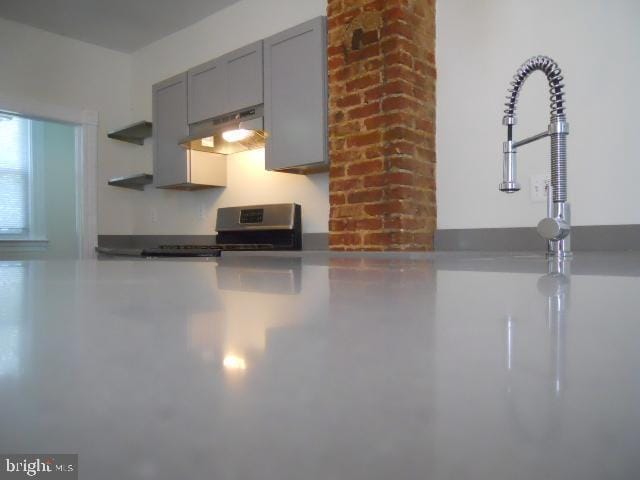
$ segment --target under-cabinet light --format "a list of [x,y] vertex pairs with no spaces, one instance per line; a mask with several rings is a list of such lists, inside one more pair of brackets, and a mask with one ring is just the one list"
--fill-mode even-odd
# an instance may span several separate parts
[[222,135],[223,139],[228,142],[238,142],[246,139],[250,137],[254,132],[253,130],[241,129],[234,129],[236,130],[231,130],[223,132]]
[[244,358],[234,355],[226,355],[223,360],[223,365],[226,370],[246,370],[246,362]]

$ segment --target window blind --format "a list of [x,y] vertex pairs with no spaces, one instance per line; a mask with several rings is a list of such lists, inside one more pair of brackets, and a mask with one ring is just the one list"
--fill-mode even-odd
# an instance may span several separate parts
[[29,120],[19,117],[7,115],[0,112],[0,235],[7,234],[23,234],[29,231],[29,189],[30,157]]

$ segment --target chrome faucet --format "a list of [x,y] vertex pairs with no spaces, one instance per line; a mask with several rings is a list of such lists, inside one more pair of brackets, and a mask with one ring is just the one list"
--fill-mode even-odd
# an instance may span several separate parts
[[[561,258],[571,256],[570,237],[570,206],[567,199],[566,139],[569,129],[565,114],[564,86],[561,70],[551,58],[544,56],[534,56],[521,65],[514,76],[509,92],[502,122],[507,128],[507,141],[503,143],[503,180],[499,186],[499,190],[508,193],[513,193],[521,190],[516,175],[516,156],[517,148],[549,136],[551,140],[551,183],[547,188],[547,217],[540,221],[537,228],[539,234],[547,240],[547,255]],[[550,123],[547,130],[519,141],[513,141],[513,129],[517,122],[515,112],[519,93],[526,79],[536,70],[542,71],[547,77],[550,95]]]

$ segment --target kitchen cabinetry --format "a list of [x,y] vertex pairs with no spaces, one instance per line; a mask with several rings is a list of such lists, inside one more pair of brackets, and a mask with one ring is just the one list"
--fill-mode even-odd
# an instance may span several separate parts
[[153,101],[154,148],[153,157],[155,186],[159,188],[170,188],[188,190],[194,190],[226,185],[226,161],[225,156],[186,150],[179,146],[179,141],[188,135],[187,101],[188,95],[187,72],[153,85],[152,89]]
[[264,79],[265,129],[269,135],[267,142],[265,156],[265,165],[268,170],[288,171],[294,173],[310,173],[328,169],[327,100],[326,17],[319,17],[264,40]]
[[[235,113],[244,112],[246,120],[256,121],[264,109],[264,129],[267,134],[265,157],[265,169],[295,173],[311,173],[328,170],[327,99],[327,62],[326,17],[318,17],[266,39],[256,42],[198,66],[153,86],[154,164],[154,182],[156,187],[192,190],[226,185],[226,156],[212,153],[214,140],[218,152],[221,145],[216,128],[221,129],[236,121]],[[242,126],[253,129],[262,135],[262,122],[259,126]],[[246,112],[252,107],[257,107],[254,112]]]
[[193,68],[188,71],[188,123],[195,123],[221,115],[226,114],[263,103],[263,51],[262,40]]

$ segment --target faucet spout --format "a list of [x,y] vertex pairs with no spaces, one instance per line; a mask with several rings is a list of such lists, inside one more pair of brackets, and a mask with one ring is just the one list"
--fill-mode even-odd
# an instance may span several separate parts
[[[550,222],[543,223],[547,228],[539,228],[539,232],[548,242],[548,254],[556,256],[566,256],[570,254],[569,233],[570,226],[569,207],[567,200],[567,166],[566,139],[569,129],[565,113],[564,84],[561,70],[555,61],[545,56],[533,56],[519,67],[511,82],[511,87],[508,92],[502,124],[507,126],[507,140],[503,145],[503,179],[498,189],[509,194],[521,189],[516,176],[517,165],[516,156],[517,148],[549,136],[551,140],[551,182],[550,189],[554,206],[551,210],[555,213],[551,219],[562,225],[562,236],[554,235],[550,237],[548,233],[559,229],[549,228]],[[516,110],[519,94],[526,79],[535,71],[542,71],[546,76],[549,84],[550,122],[547,131],[515,142],[513,136],[514,127],[517,123]]]

